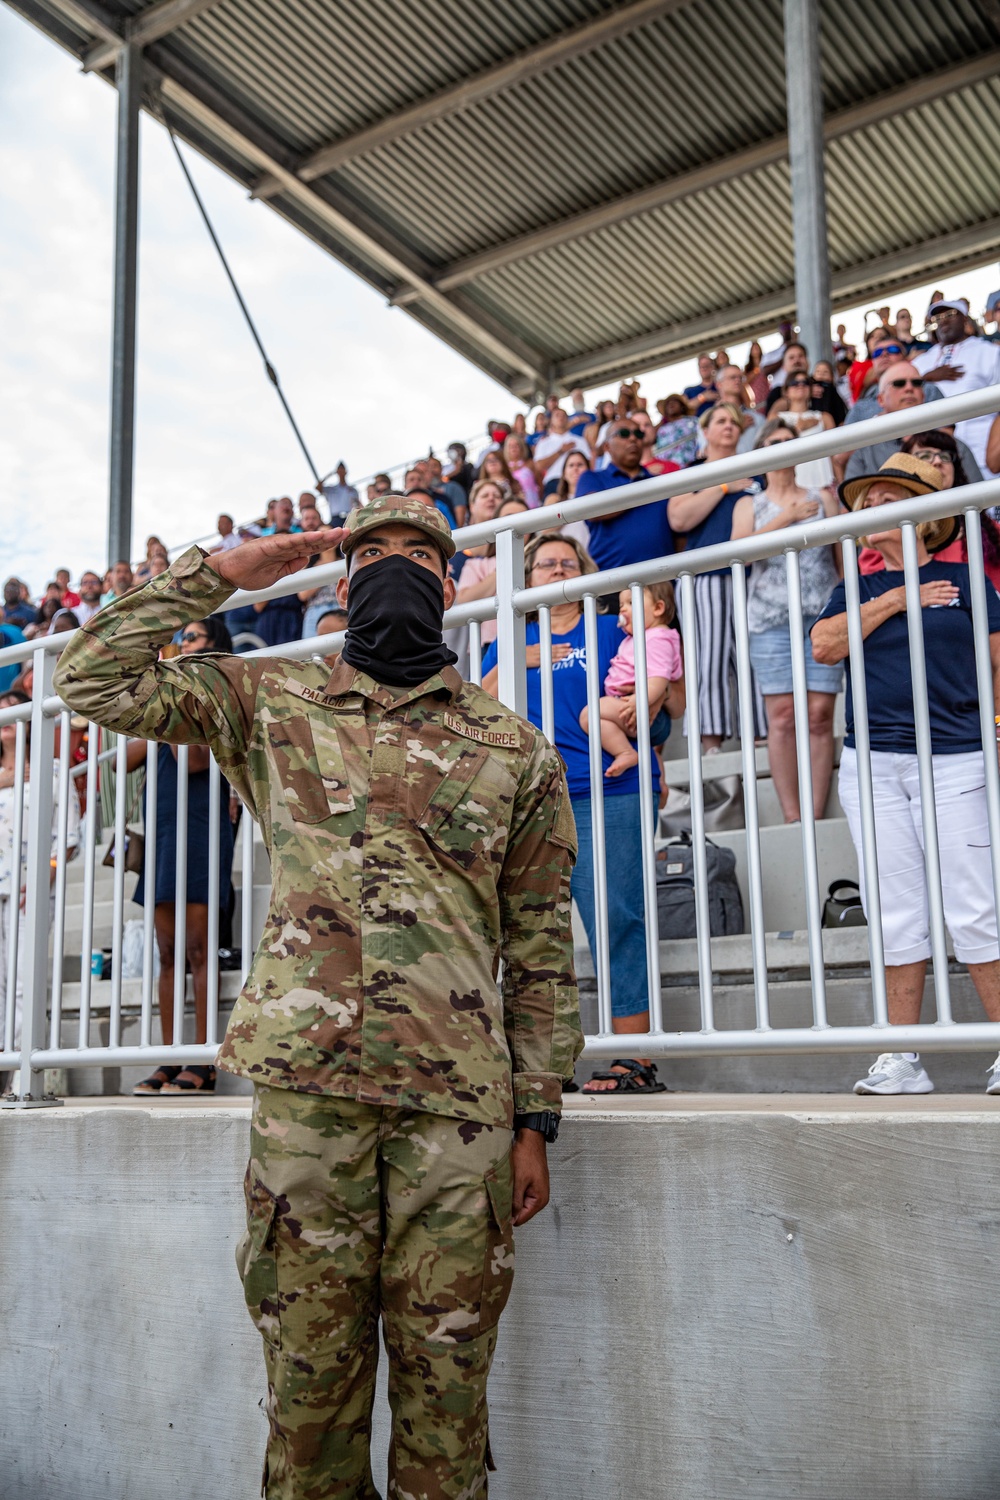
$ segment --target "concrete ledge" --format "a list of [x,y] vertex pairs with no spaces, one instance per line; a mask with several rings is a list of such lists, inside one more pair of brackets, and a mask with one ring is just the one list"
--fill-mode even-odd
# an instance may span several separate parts
[[[518,1233],[518,1279],[501,1335],[491,1393],[497,1500],[855,1500],[870,1493],[897,1500],[994,1500],[1000,1450],[994,1403],[1000,1360],[993,1321],[1000,1239],[995,1178],[1000,1132],[1000,1101],[939,1095],[915,1099],[674,1095],[610,1106],[572,1096],[553,1160],[553,1201],[548,1213]],[[0,1467],[4,1500],[176,1500],[177,1496],[253,1497],[258,1490],[263,1434],[263,1374],[256,1335],[246,1317],[231,1255],[242,1226],[241,1182],[249,1129],[246,1103],[215,1101],[81,1101],[53,1111],[0,1116],[2,1392]],[[387,1425],[380,1402],[376,1445],[384,1446]]]

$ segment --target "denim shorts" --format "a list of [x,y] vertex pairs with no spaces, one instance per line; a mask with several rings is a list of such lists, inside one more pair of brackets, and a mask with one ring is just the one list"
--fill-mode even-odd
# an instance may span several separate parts
[[670,717],[664,708],[661,708],[652,720],[650,728],[650,741],[653,746],[658,747],[664,744],[670,735],[672,726]]
[[[792,693],[793,687],[790,632],[787,624],[756,633],[750,633],[749,642],[751,663],[761,691],[766,696]],[[844,672],[842,665],[826,665],[818,663],[813,658],[809,633],[816,617],[807,617],[804,621],[805,664],[807,689],[814,692],[836,694],[843,688]]]

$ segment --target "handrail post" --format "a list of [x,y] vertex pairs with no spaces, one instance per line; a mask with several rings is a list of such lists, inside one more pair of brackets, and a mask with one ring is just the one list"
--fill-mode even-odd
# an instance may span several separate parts
[[[29,755],[30,776],[25,788],[29,797],[28,824],[28,853],[25,865],[26,903],[23,942],[23,1002],[19,1068],[15,1075],[13,1097],[4,1101],[6,1107],[58,1106],[62,1101],[44,1094],[42,1072],[32,1068],[32,1053],[46,1046],[46,1018],[48,983],[48,949],[50,914],[50,869],[53,811],[54,719],[44,714],[44,700],[51,695],[55,658],[38,649],[33,656],[32,706]],[[11,889],[11,923],[18,921],[19,893]],[[8,996],[8,1005],[15,1005],[14,994]]]
[[498,604],[497,625],[498,681],[497,685],[499,701],[523,716],[527,715],[526,642],[525,616],[513,608],[513,594],[525,586],[523,537],[510,529],[496,533],[496,575]]

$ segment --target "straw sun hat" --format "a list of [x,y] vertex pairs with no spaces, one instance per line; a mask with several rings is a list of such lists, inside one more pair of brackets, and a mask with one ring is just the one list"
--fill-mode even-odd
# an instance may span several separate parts
[[[905,452],[897,452],[884,461],[876,473],[859,476],[840,485],[838,493],[845,506],[852,511],[862,508],[871,486],[876,483],[889,482],[899,487],[907,495],[916,497],[937,492],[942,488],[942,476],[933,464]],[[916,529],[929,553],[935,553],[947,547],[959,534],[960,523],[957,517],[946,517],[935,520],[919,523]]]

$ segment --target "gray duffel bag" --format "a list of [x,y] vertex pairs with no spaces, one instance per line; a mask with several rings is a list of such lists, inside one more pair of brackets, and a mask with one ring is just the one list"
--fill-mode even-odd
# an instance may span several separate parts
[[[696,937],[696,926],[692,840],[690,834],[683,833],[656,853],[657,908],[660,940],[687,939]],[[738,934],[744,932],[744,916],[741,896],[735,873],[736,861],[732,850],[706,839],[707,882],[711,937]]]

